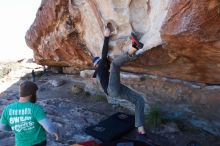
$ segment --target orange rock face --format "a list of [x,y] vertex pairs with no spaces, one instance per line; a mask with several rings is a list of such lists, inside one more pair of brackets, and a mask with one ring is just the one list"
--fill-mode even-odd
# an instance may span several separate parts
[[[69,2],[66,0],[43,0],[41,5],[37,13],[36,18],[33,24],[26,34],[26,42],[29,47],[33,49],[35,59],[38,64],[53,66],[72,66],[76,68],[76,70],[85,68],[91,64],[91,56],[85,45],[81,39],[80,35],[74,26],[80,21],[80,15],[77,9],[71,8],[69,11]],[[71,11],[71,14],[68,12]]]
[[167,51],[168,55],[171,59],[169,62],[170,70],[170,74],[172,77],[179,78],[186,80],[191,80],[200,82],[213,83],[220,83],[220,0],[202,0],[198,1],[194,0],[178,0],[171,4],[167,17],[161,30],[161,34],[162,38],[165,43],[164,47]]
[[91,61],[93,56],[100,55],[103,41],[103,27],[107,22],[111,22],[118,33],[112,37],[110,43],[111,52],[110,55],[114,56],[126,51],[131,47],[131,43],[129,37],[131,31],[139,32],[142,36],[141,41],[145,44],[144,49],[146,52],[137,60],[126,65],[123,69],[127,71],[134,72],[156,74],[173,78],[192,81],[217,84],[220,83],[220,4],[219,0],[178,0],[174,1],[168,0],[156,0],[152,1],[148,0],[124,0],[126,1],[108,0],[103,1],[97,0],[43,0],[33,24],[26,34],[26,41],[28,46],[33,49],[36,62],[43,65],[56,66],[71,67],[71,69],[80,70],[88,68],[92,68]]

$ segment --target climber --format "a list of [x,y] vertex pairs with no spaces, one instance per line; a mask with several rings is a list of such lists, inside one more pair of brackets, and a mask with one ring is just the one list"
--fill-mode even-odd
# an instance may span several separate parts
[[129,51],[122,55],[117,57],[111,62],[110,61],[107,54],[108,54],[108,44],[111,33],[109,28],[107,26],[104,31],[104,37],[105,35],[102,51],[102,57],[94,57],[93,60],[93,64],[95,67],[95,72],[93,76],[95,78],[100,82],[103,89],[106,94],[111,96],[113,97],[117,97],[125,99],[135,104],[135,127],[137,127],[137,132],[140,137],[145,136],[144,121],[144,110],[145,102],[143,98],[143,97],[133,90],[122,84],[121,85],[120,78],[120,67],[125,63],[129,61],[131,61],[135,59],[141,54],[138,53],[143,51],[142,50],[143,45],[137,38],[133,32],[131,35],[132,43],[132,47]]

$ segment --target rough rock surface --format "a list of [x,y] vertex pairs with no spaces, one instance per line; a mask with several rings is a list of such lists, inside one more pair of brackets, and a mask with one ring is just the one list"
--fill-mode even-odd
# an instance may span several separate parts
[[117,33],[112,36],[110,43],[111,50],[110,56],[114,56],[126,51],[131,47],[131,42],[129,39],[130,32],[134,31],[140,34],[141,40],[145,45],[144,50],[149,50],[137,61],[130,64],[124,69],[129,71],[156,74],[186,80],[209,83],[220,83],[220,59],[219,44],[220,34],[219,36],[220,28],[220,2],[217,0],[203,0],[199,1],[193,0],[178,0],[174,1],[170,0],[42,0],[42,3],[37,13],[36,19],[26,35],[26,41],[29,47],[34,50],[34,55],[37,63],[45,65],[69,67],[72,69],[64,69],[69,73],[78,71],[84,69],[91,68],[91,60],[93,56],[100,55],[103,41],[103,27],[109,21],[112,25],[112,29]]
[[71,8],[69,12],[69,2],[66,0],[43,0],[39,9],[38,10],[37,16],[35,21],[31,28],[27,33],[26,37],[27,45],[34,50],[34,54],[36,62],[43,65],[58,66],[74,66],[83,68],[87,66],[91,62],[89,52],[86,47],[82,41],[79,33],[74,26],[81,20],[78,13],[78,9]]
[[100,55],[103,41],[103,27],[107,22],[111,22],[113,30],[116,30],[117,34],[113,36],[110,42],[113,51],[112,56],[113,56],[127,50],[131,45],[129,37],[131,31],[140,32],[142,40],[145,44],[145,49],[148,49],[158,45],[162,42],[159,31],[168,9],[169,0],[158,0],[154,1],[140,0],[127,0],[123,1],[119,0],[107,0],[109,1],[91,0],[43,0],[33,24],[26,34],[26,41],[29,47],[34,50],[36,62],[40,64],[54,66],[70,66],[75,70],[85,69],[86,68],[91,67],[91,60],[92,56]]
[[169,64],[166,69],[173,68],[173,72],[170,72],[170,76],[187,80],[192,80],[205,82],[210,83],[220,83],[220,40],[220,0],[202,0],[198,1],[194,0],[176,0],[171,4],[167,17],[161,30],[161,35],[163,39],[166,43],[165,47],[171,60],[170,59]]

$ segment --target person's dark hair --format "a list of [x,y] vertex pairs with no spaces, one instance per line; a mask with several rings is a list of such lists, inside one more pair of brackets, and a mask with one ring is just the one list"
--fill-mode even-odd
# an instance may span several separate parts
[[35,103],[36,103],[37,99],[36,93],[34,94],[33,94],[30,100],[30,102]]
[[38,87],[34,82],[30,81],[23,81],[20,85],[19,89],[20,97],[21,97],[33,96],[31,97],[36,96],[36,93],[38,89]]

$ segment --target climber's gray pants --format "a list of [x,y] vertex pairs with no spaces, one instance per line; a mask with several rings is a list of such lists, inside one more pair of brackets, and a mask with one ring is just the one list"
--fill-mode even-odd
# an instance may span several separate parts
[[112,97],[117,97],[128,100],[128,101],[132,102],[135,106],[135,127],[138,127],[143,126],[144,122],[144,109],[145,103],[143,97],[133,90],[122,84],[121,85],[120,78],[120,67],[125,63],[129,61],[133,60],[138,56],[130,57],[129,57],[127,53],[117,57],[112,61],[110,69],[109,83],[108,86],[108,94]]

